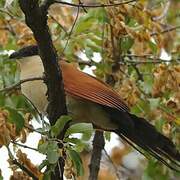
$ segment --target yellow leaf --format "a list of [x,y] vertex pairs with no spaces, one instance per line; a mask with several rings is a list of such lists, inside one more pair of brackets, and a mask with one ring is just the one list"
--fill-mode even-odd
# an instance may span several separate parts
[[176,119],[175,122],[176,124],[180,126],[180,117]]

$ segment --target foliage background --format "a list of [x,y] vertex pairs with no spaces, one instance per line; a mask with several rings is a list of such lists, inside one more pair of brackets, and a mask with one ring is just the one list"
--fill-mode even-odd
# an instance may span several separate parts
[[[84,4],[93,4],[97,3],[114,5],[109,7],[87,8],[80,8],[59,4],[53,5],[49,11],[49,24],[53,40],[60,57],[79,66],[82,70],[86,67],[93,67],[93,71],[96,76],[110,84],[123,98],[130,107],[132,112],[139,116],[143,116],[156,126],[158,130],[173,140],[178,147],[180,143],[179,125],[180,123],[180,95],[179,91],[180,83],[180,38],[179,33],[180,15],[178,9],[180,9],[180,4],[179,0],[158,0],[154,1],[142,0],[121,5],[116,5],[121,1],[101,0],[93,1],[87,0],[83,0]],[[40,123],[40,118],[32,106],[20,92],[18,88],[10,91],[0,91],[0,147],[7,146],[10,155],[9,162],[11,168],[13,172],[12,178],[24,178],[28,175],[16,169],[11,160],[16,157],[19,162],[24,163],[26,167],[38,177],[43,176],[40,169],[50,163],[52,165],[56,162],[59,155],[59,150],[56,141],[47,142],[44,137],[51,127],[46,123],[39,129],[34,129],[31,122],[36,120]],[[29,28],[25,24],[24,17],[18,5],[18,0],[0,0],[0,89],[7,87],[19,81],[19,70],[17,64],[8,60],[8,54],[10,50],[16,50],[23,46],[36,43]],[[66,139],[68,143],[66,149],[68,156],[66,164],[67,168],[66,175],[68,177],[82,175],[82,168],[81,161],[77,157],[79,152],[84,159],[84,153],[89,154],[90,150],[88,141],[93,133],[92,126],[81,124],[70,128],[69,134],[73,134],[83,129],[81,139],[71,137]],[[29,133],[33,133],[33,131],[39,131],[42,135],[39,145],[36,149],[47,156],[47,160],[42,162],[42,165],[34,166],[24,153],[20,151],[18,143],[24,144]],[[178,174],[170,170],[155,160],[151,158],[149,161],[143,159],[144,169],[141,175],[143,179],[167,179],[178,178]],[[125,145],[123,150],[113,151],[111,158],[116,167],[121,166],[121,161],[116,162],[117,159],[134,150],[127,145]],[[114,179],[117,178],[113,173],[109,173],[106,177]],[[46,149],[53,149],[57,153],[53,154]],[[14,144],[14,150],[8,148],[10,144]],[[100,62],[97,62],[97,52],[100,57]],[[105,170],[101,170],[100,176],[106,173]],[[68,121],[68,117],[64,117],[63,122]],[[110,136],[107,132],[106,136],[107,140]],[[55,129],[61,125],[56,124]],[[72,2],[78,4],[78,0]],[[116,154],[118,158],[113,158]],[[88,171],[86,166],[85,173]]]

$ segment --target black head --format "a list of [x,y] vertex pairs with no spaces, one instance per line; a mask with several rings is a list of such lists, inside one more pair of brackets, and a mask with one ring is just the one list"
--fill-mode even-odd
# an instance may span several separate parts
[[16,51],[9,56],[10,59],[20,59],[20,58],[32,56],[40,54],[38,52],[38,46],[36,45],[30,45],[32,46],[27,46],[22,48],[17,51]]

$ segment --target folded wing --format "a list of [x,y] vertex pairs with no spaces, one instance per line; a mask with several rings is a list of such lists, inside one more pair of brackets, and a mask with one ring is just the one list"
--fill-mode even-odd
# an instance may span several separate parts
[[80,71],[74,67],[74,66],[63,61],[60,62],[62,68],[62,72],[63,76],[65,91],[72,96],[73,96],[89,100],[90,101],[103,105],[118,109],[119,110],[124,112],[129,111],[128,107],[123,101],[119,95],[107,85],[101,81],[96,79],[91,76]]

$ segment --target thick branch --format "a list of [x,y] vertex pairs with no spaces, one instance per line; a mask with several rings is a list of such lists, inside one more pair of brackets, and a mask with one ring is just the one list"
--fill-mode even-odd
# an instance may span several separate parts
[[[49,103],[47,111],[48,113],[48,117],[50,121],[51,124],[54,124],[59,116],[64,115],[62,114],[67,114],[67,112],[65,104],[65,96],[64,89],[62,81],[62,74],[59,68],[59,66],[57,62],[57,54],[52,42],[51,38],[47,24],[47,8],[49,5],[44,4],[40,7],[38,3],[38,0],[19,0],[20,6],[23,11],[25,15],[26,23],[31,29],[33,32],[38,45],[39,51],[40,56],[42,60],[44,66],[45,74],[47,80],[46,82],[48,90],[48,97]],[[51,1],[46,1],[49,2],[53,2]]]
[[[67,114],[66,104],[65,99],[65,95],[63,83],[61,70],[58,64],[58,57],[55,49],[53,45],[51,37],[47,23],[47,11],[49,7],[54,1],[50,0],[47,0],[43,1],[42,5],[40,6],[39,7],[38,0],[19,0],[19,3],[21,8],[25,15],[26,24],[30,27],[33,32],[35,38],[39,49],[39,53],[43,63],[45,74],[47,87],[48,91],[47,90],[49,104],[48,105],[47,111],[48,115],[48,119],[50,120],[51,125],[54,125],[57,119],[62,115]],[[56,168],[54,173],[51,174],[51,179],[63,179],[64,163],[64,159],[60,156],[59,162],[61,169]]]

